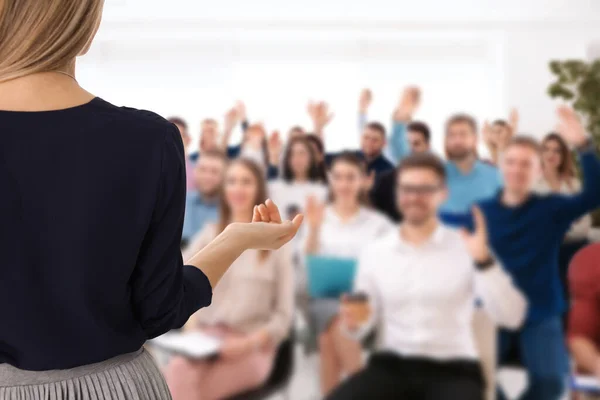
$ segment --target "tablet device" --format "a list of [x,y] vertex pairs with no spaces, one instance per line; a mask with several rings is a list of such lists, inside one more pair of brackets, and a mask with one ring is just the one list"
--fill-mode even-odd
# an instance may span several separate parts
[[585,393],[599,395],[600,393],[600,382],[597,378],[593,376],[581,375],[573,375],[571,381],[571,385],[574,392]]
[[193,359],[204,359],[209,358],[218,354],[221,346],[221,340],[212,336],[210,336],[200,331],[194,331],[190,332],[170,332],[149,341],[149,344],[155,346],[160,349],[167,352],[180,355]]
[[310,297],[315,298],[339,298],[344,293],[348,293],[352,291],[357,265],[356,260],[352,259],[310,255],[306,257],[306,263],[308,282],[308,289]]

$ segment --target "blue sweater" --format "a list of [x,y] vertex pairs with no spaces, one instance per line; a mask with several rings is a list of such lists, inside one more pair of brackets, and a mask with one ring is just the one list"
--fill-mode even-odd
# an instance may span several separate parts
[[525,203],[515,207],[508,207],[502,204],[500,195],[480,203],[487,222],[490,244],[496,256],[528,299],[529,303],[527,322],[535,322],[563,313],[566,308],[559,277],[558,266],[558,252],[565,235],[572,223],[585,214],[600,206],[600,161],[590,150],[580,153],[584,177],[583,192],[573,196],[553,194],[545,196],[532,194]]

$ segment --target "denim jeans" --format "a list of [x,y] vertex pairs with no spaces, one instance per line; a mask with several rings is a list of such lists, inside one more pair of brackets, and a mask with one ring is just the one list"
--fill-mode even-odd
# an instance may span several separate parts
[[[561,318],[557,316],[545,320],[524,325],[519,331],[513,332],[500,329],[498,337],[499,364],[502,365],[506,358],[507,354],[513,346],[518,346],[522,363],[527,373],[528,379],[528,386],[525,392],[520,396],[519,400],[559,400],[565,391],[569,370],[569,363],[562,326]],[[498,388],[498,400],[506,399],[500,388]]]

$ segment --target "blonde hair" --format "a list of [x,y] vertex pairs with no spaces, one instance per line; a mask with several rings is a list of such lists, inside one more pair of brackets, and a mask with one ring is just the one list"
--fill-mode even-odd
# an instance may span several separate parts
[[18,78],[35,73],[63,70],[80,54],[87,50],[96,32],[100,22],[104,0],[0,0],[0,82]]

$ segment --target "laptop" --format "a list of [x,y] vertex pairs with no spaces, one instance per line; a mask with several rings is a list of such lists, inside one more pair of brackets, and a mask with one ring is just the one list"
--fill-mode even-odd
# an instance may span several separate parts
[[352,292],[357,267],[357,263],[355,259],[351,259],[311,255],[306,257],[306,264],[308,283],[308,291],[311,298],[334,298],[339,299],[342,294]]

